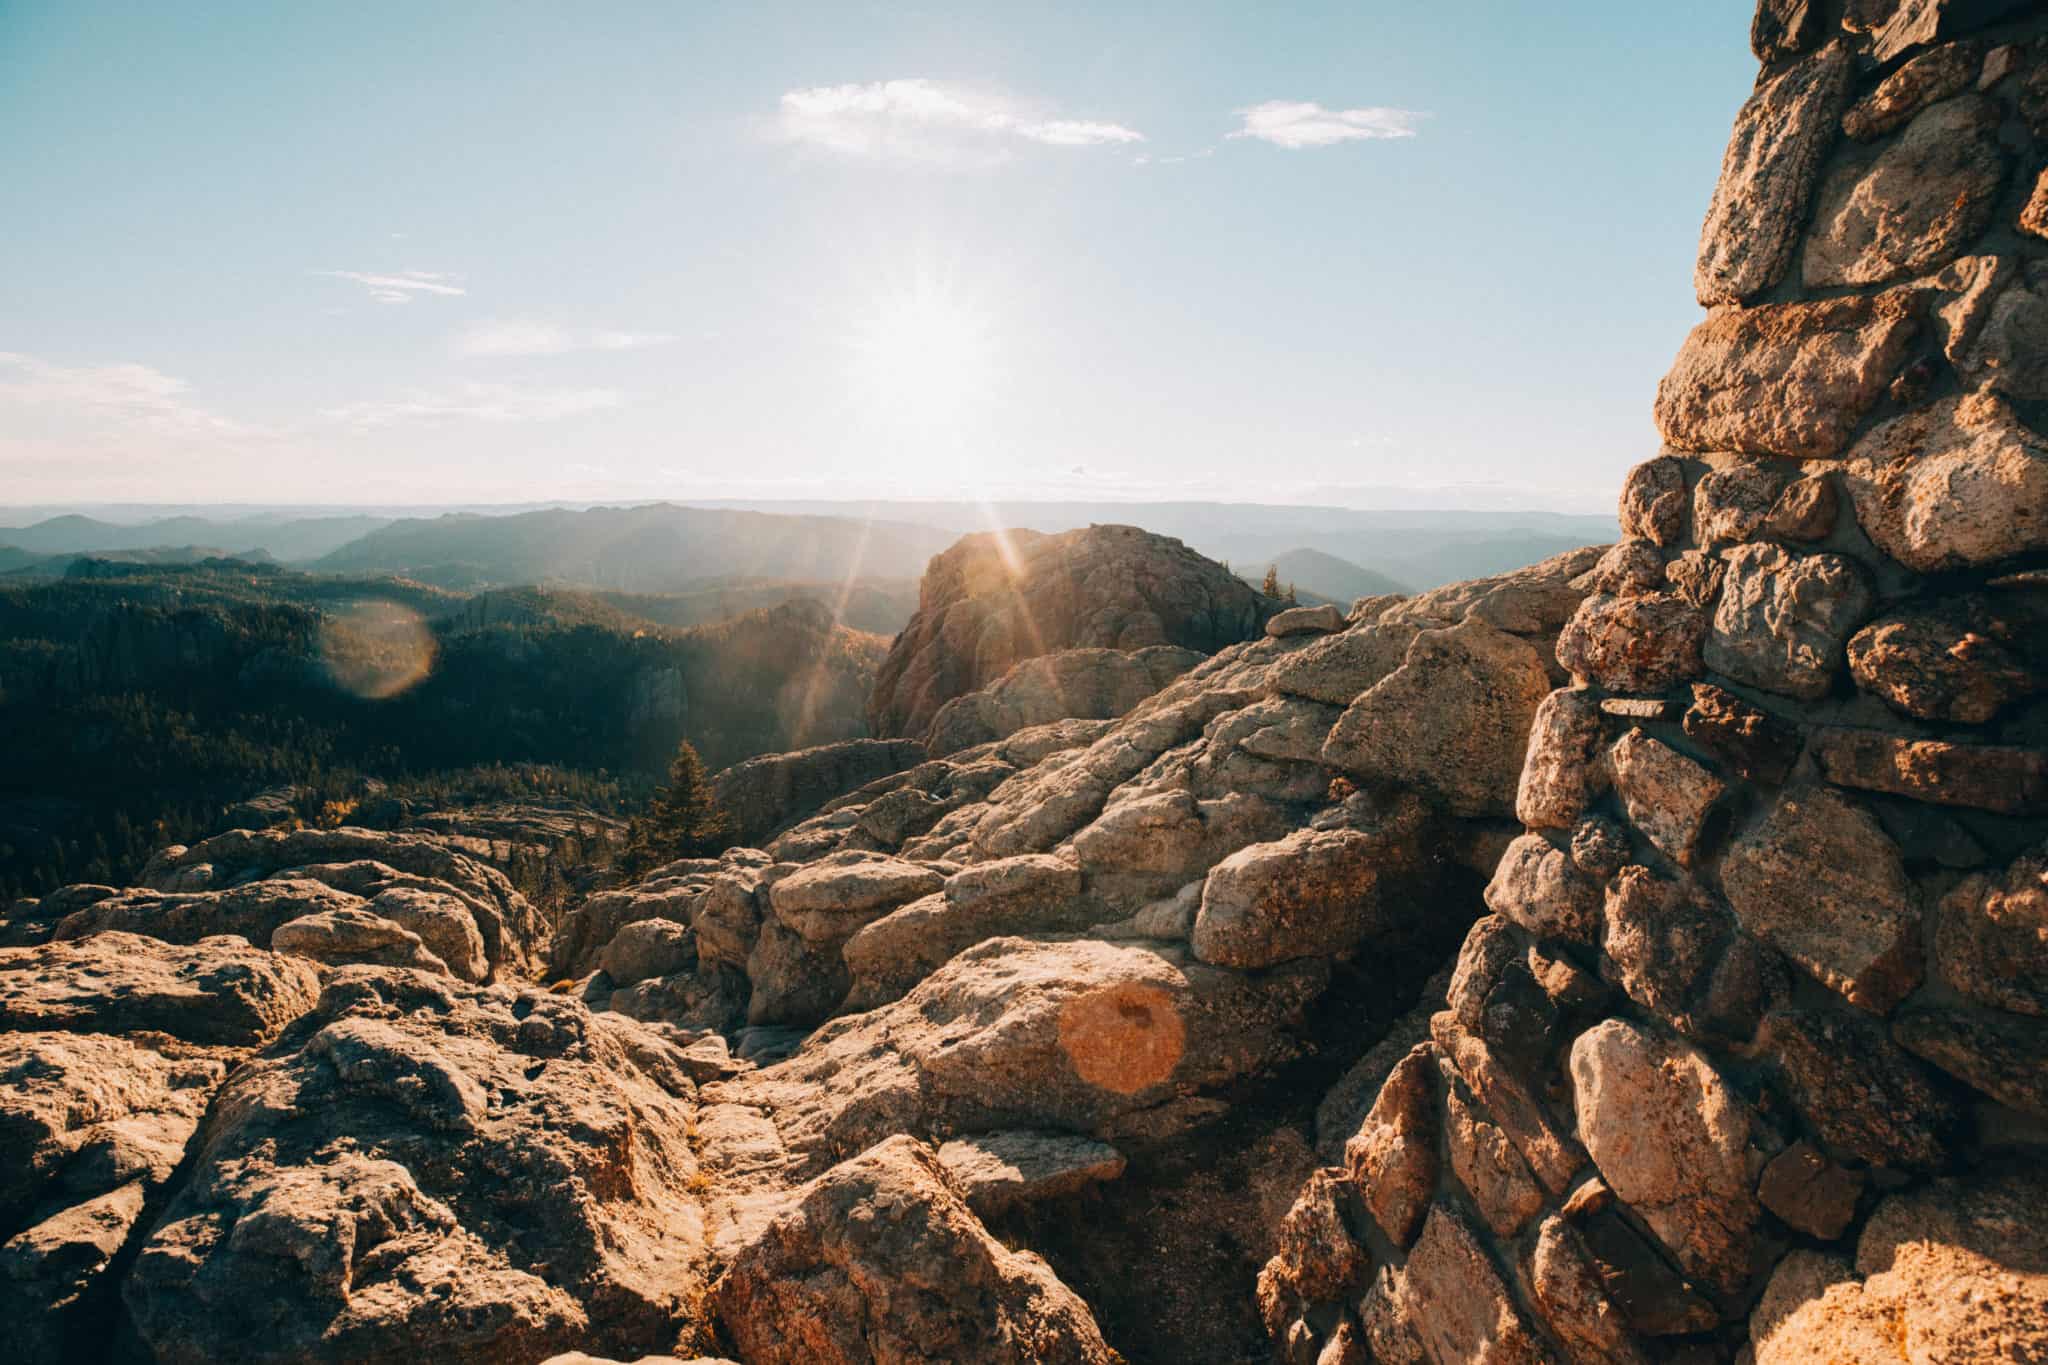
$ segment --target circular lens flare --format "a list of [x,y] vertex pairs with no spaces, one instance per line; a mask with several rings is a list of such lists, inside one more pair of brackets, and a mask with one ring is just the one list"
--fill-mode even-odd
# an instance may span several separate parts
[[382,599],[362,599],[323,619],[319,633],[319,656],[334,686],[368,701],[396,697],[429,676],[437,658],[433,634],[419,614],[400,603]]

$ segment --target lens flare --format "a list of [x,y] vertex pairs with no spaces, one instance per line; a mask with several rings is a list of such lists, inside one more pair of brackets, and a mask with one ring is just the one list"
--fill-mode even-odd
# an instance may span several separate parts
[[319,635],[319,656],[331,682],[339,689],[366,700],[384,700],[399,695],[429,676],[437,659],[434,636],[419,613],[398,602],[375,598],[359,600],[322,620]]

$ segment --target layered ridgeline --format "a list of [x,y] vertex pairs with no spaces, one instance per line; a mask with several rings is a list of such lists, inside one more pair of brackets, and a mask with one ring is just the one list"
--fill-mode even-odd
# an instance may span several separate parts
[[[1067,589],[1094,547],[1070,541],[1040,567],[999,555],[964,588],[929,579],[926,620],[875,702],[895,733],[728,768],[717,785],[750,794],[748,844],[587,896],[551,927],[435,832],[244,831],[162,851],[130,888],[75,886],[14,908],[0,932],[0,1096],[31,1158],[0,1194],[10,1344],[30,1358],[529,1361],[713,1353],[744,1362],[981,1361],[2021,1361],[2048,1355],[2048,1022],[2048,660],[2041,656],[2048,478],[2031,369],[2048,19],[1986,3],[1768,4],[1755,25],[1764,78],[1740,120],[1702,244],[1703,321],[1657,400],[1668,451],[1625,478],[1620,541],[1416,595],[1286,611],[1221,647],[1040,627],[1045,648],[1013,648],[1015,621],[1169,619],[1122,587]],[[1159,649],[1196,656],[1133,706],[1124,697]],[[941,739],[949,706],[982,729]]]
[[216,829],[222,809],[267,788],[297,788],[300,808],[277,813],[315,819],[329,800],[352,804],[368,790],[440,803],[465,794],[547,796],[615,812],[663,772],[679,741],[689,738],[712,764],[865,734],[864,707],[886,640],[835,625],[823,604],[801,599],[699,627],[670,628],[594,594],[532,589],[466,595],[391,577],[312,575],[230,561],[160,569],[87,561],[65,578],[0,587],[0,731],[9,735],[7,772],[0,776],[0,896],[47,888],[58,881],[129,876],[166,836],[188,838]]

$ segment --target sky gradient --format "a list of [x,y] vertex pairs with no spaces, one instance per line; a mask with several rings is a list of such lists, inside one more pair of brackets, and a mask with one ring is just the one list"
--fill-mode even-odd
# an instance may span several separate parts
[[403,503],[790,496],[1188,498],[1607,509],[1626,465],[1652,451],[1651,392],[1692,321],[1691,257],[1730,121],[1754,74],[1741,0],[1653,6],[1598,0],[1562,7],[1483,0],[1455,11],[1399,0],[1323,5],[523,4],[193,5],[0,0],[0,220],[9,223],[0,287],[0,504],[122,501]]

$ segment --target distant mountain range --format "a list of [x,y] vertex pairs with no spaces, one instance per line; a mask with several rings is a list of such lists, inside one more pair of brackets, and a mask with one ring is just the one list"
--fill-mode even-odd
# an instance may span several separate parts
[[130,523],[71,512],[17,528],[0,527],[0,573],[59,574],[79,555],[184,563],[212,557],[268,558],[321,572],[394,574],[462,590],[542,584],[665,597],[652,613],[673,624],[690,624],[802,595],[829,603],[849,625],[886,632],[901,626],[927,560],[967,532],[1003,527],[1055,533],[1095,523],[1125,523],[1170,536],[1257,579],[1269,562],[1300,591],[1339,601],[1380,591],[1416,590],[1518,567],[1580,545],[1610,541],[1619,533],[1614,518],[1533,510],[1377,510],[1261,504],[1197,503],[763,501],[454,511],[435,515],[398,515],[362,509],[307,515],[303,509],[157,508],[163,514]]
[[719,576],[835,582],[858,578],[916,578],[928,560],[958,537],[932,526],[835,516],[782,516],[749,511],[656,504],[577,510],[555,509],[497,517],[462,514],[398,521],[371,532],[312,563],[315,570],[355,572],[383,570],[451,586],[524,583],[558,583],[635,592],[669,592]]
[[1318,550],[1302,548],[1283,552],[1261,563],[1239,563],[1234,566],[1242,577],[1255,584],[1262,583],[1267,566],[1272,568],[1283,587],[1293,586],[1302,602],[1329,601],[1346,607],[1357,598],[1388,593],[1406,593],[1412,590],[1398,580]]

